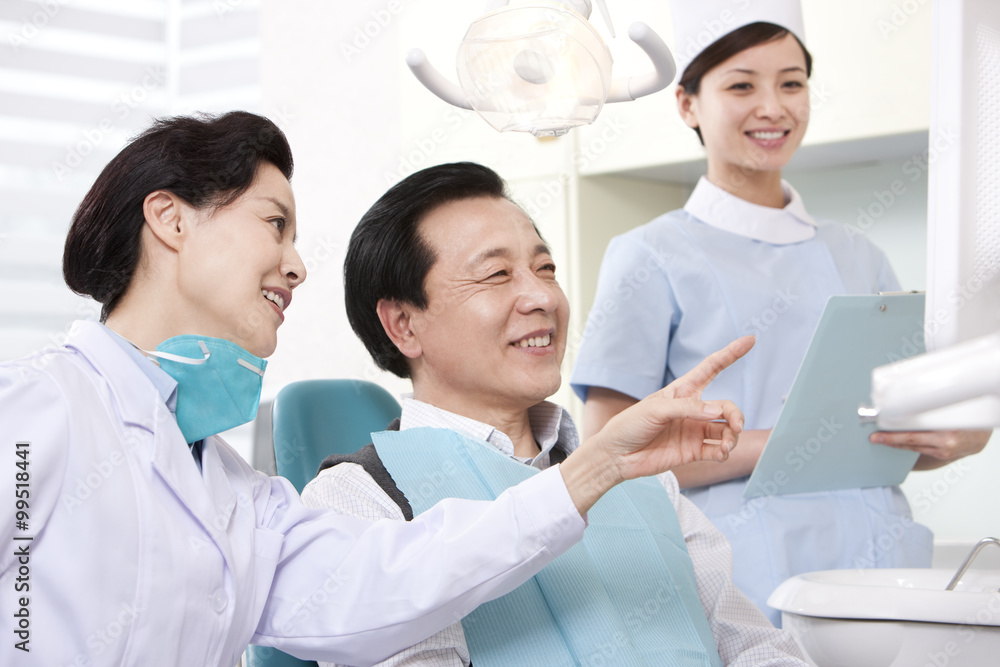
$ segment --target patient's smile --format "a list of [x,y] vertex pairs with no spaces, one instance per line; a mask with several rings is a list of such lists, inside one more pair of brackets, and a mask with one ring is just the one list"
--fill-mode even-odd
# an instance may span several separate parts
[[518,347],[546,347],[550,345],[551,339],[551,334],[546,334],[542,336],[527,337],[510,344]]

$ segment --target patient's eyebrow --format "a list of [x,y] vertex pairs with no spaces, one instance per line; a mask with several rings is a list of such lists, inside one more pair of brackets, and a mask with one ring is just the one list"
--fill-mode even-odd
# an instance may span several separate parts
[[[509,258],[513,256],[511,249],[504,247],[497,247],[484,250],[473,256],[466,264],[466,268],[473,268],[486,261],[498,257],[505,258]],[[551,254],[550,248],[544,243],[540,243],[534,247],[533,257],[543,254]]]
[[473,268],[481,264],[487,260],[498,257],[507,258],[511,257],[513,252],[508,248],[498,247],[484,250],[473,256],[466,264],[466,268]]

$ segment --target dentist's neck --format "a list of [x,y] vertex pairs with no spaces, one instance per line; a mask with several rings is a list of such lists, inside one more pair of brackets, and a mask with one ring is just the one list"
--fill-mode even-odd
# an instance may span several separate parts
[[186,324],[181,314],[184,310],[175,289],[166,289],[162,286],[175,284],[160,276],[160,280],[153,280],[146,270],[138,269],[135,274],[130,285],[104,323],[110,329],[142,349],[153,350],[163,341],[179,334],[193,332],[183,330]]
[[168,328],[159,323],[157,314],[149,306],[137,307],[141,304],[150,304],[150,300],[141,300],[137,296],[131,299],[126,295],[109,315],[104,323],[107,327],[141,349],[148,350],[154,350],[160,343],[173,335]]

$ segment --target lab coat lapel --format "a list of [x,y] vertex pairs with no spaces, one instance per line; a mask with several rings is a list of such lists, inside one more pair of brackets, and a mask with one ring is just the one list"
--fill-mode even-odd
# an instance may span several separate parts
[[152,463],[154,468],[217,545],[228,564],[232,562],[227,530],[235,504],[232,500],[234,494],[229,490],[214,446],[203,448],[202,464],[204,476],[199,472],[197,465],[175,422],[172,429],[160,428],[154,434],[153,456]]
[[105,380],[112,389],[111,394],[115,411],[125,424],[141,427],[153,433],[168,430],[171,423],[176,427],[176,423],[150,380],[100,324],[90,321],[76,321],[71,327],[65,347],[79,351]]
[[117,412],[126,424],[140,427],[150,432],[152,437],[151,464],[156,472],[209,534],[225,556],[227,562],[231,563],[231,553],[226,532],[235,504],[214,443],[203,450],[203,466],[207,474],[203,478],[173,416],[148,378],[100,325],[94,322],[78,321],[71,328],[67,346],[80,351],[108,382]]
[[213,436],[205,439],[202,454],[202,466],[204,473],[205,487],[211,498],[212,504],[212,524],[211,529],[216,540],[226,557],[227,562],[231,560],[227,529],[236,506],[236,496],[233,491],[230,480],[225,473],[225,467],[219,455],[217,438]]

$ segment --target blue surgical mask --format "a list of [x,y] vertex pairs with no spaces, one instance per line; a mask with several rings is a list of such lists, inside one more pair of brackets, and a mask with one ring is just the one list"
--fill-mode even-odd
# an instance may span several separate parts
[[228,340],[195,335],[182,335],[167,339],[158,345],[155,352],[145,351],[148,355],[158,357],[161,368],[177,381],[176,420],[186,442],[192,443],[251,421],[255,418],[261,393],[263,375],[267,362]]

